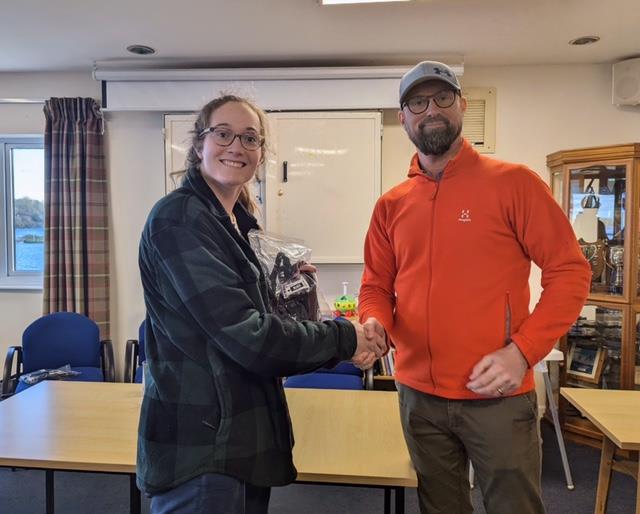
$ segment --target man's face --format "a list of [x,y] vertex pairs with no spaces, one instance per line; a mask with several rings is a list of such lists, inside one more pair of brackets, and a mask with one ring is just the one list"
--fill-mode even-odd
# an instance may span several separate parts
[[[467,106],[466,100],[457,94],[450,107],[437,107],[434,97],[439,99],[438,94],[451,89],[445,82],[433,80],[418,85],[412,89],[406,97],[405,102],[399,114],[399,120],[413,143],[422,154],[439,156],[447,152],[460,135],[462,128],[463,117]],[[406,103],[418,97],[429,98],[427,110],[419,114],[413,114]]]

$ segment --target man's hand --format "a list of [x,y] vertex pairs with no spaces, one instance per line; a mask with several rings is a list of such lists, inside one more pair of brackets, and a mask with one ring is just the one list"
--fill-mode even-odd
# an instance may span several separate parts
[[354,356],[351,361],[355,366],[364,371],[372,367],[375,363],[378,358],[375,353],[371,352],[363,352],[357,356]]
[[[370,318],[362,325],[356,322],[352,322],[356,328],[356,332],[358,335],[358,345],[351,361],[358,367],[363,370],[368,369],[373,366],[377,359],[383,356],[387,350],[387,336],[384,328],[376,318]],[[365,340],[361,342],[360,329]]]
[[472,391],[483,396],[498,397],[509,394],[519,388],[529,365],[516,344],[512,342],[505,347],[483,357],[474,367],[466,387]]

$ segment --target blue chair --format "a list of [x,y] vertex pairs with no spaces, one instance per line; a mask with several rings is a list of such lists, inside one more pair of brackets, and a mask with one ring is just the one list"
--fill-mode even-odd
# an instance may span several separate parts
[[139,327],[138,334],[138,339],[131,339],[126,342],[124,377],[124,381],[131,383],[142,383],[142,363],[146,360],[145,347],[145,321],[143,321]]
[[[69,364],[72,370],[81,374],[67,379],[75,381],[100,381],[115,382],[113,348],[110,340],[100,341],[99,329],[95,322],[83,315],[71,312],[57,312],[42,317],[30,324],[23,333],[21,346],[10,346],[5,359],[1,395],[2,399],[30,387],[19,379],[21,375],[42,369],[54,369]],[[14,362],[16,372],[12,374]]]
[[284,382],[284,387],[293,388],[339,389],[354,390],[373,389],[373,375],[372,370],[367,370],[363,377],[363,373],[359,368],[348,362],[342,362],[333,368],[322,368],[312,373],[288,377]]
[[321,368],[316,372],[324,373],[346,375],[351,375],[355,376],[362,377],[362,371],[350,362],[341,362],[332,368]]
[[364,389],[362,376],[357,376],[349,374],[343,375],[335,373],[331,373],[313,372],[314,373],[292,376],[287,378],[284,383],[284,387],[291,388],[335,389],[360,390]]

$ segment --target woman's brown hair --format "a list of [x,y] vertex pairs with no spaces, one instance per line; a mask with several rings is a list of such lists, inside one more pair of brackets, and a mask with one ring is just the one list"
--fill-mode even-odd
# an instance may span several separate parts
[[[245,105],[255,112],[259,119],[260,123],[260,134],[266,141],[267,120],[266,115],[263,110],[258,107],[248,99],[229,94],[226,94],[214,99],[203,106],[198,115],[194,125],[194,129],[190,131],[191,137],[191,146],[187,154],[186,161],[186,169],[195,168],[200,170],[201,160],[198,154],[202,150],[203,142],[200,135],[204,129],[208,128],[211,115],[219,108],[228,103],[235,102],[240,103]],[[247,184],[243,184],[238,200],[252,216],[256,213],[257,208]],[[266,143],[263,147],[263,151],[261,164],[264,159],[264,154],[266,150]]]

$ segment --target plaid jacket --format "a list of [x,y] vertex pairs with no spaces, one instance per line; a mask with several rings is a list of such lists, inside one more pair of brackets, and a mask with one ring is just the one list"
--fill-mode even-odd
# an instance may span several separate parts
[[174,487],[205,472],[228,474],[258,486],[284,485],[293,481],[297,475],[292,460],[293,435],[280,377],[306,372],[350,358],[356,347],[355,332],[351,324],[330,321],[319,323],[284,320],[268,312],[266,281],[256,257],[246,240],[247,230],[257,227],[256,221],[238,203],[234,209],[243,237],[236,231],[224,209],[198,172],[190,170],[182,187],[163,198],[153,208],[144,227],[139,250],[139,262],[147,311],[145,348],[148,363],[138,432],[137,483],[141,490],[151,494]]

